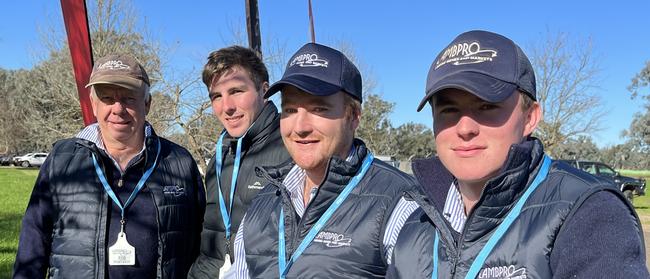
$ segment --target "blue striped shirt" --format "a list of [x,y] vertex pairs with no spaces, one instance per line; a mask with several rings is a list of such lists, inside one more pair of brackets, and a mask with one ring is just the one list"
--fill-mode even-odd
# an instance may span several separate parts
[[443,214],[445,218],[449,221],[451,225],[454,230],[460,233],[462,230],[466,221],[467,217],[465,213],[464,205],[462,201],[462,197],[458,189],[457,183],[454,181],[451,186],[448,192],[446,200],[444,205]]
[[[418,207],[417,203],[401,198],[393,210],[389,218],[383,240],[384,250],[384,257],[389,265],[391,262],[391,255],[399,233],[405,222],[408,218]],[[302,218],[305,208],[302,193],[306,172],[295,164],[283,181],[284,186],[286,187],[290,195],[294,210]],[[249,278],[247,264],[245,258],[243,232],[245,215],[235,236],[234,247],[235,260],[233,265],[224,276],[224,278],[233,278],[240,279]],[[310,200],[315,194],[318,188],[314,187],[316,191],[312,190]],[[347,159],[349,161],[355,149],[353,149]]]

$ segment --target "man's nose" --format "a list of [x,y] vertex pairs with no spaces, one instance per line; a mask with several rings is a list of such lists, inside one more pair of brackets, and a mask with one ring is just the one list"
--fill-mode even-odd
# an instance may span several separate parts
[[458,136],[464,139],[464,140],[468,140],[474,137],[479,134],[479,123],[470,115],[461,115],[456,125],[456,129]]
[[224,94],[222,97],[221,101],[222,103],[222,110],[227,113],[232,113],[236,110],[235,99],[227,94]]
[[307,135],[313,131],[312,119],[312,115],[310,113],[303,109],[299,109],[295,116],[295,122],[294,131],[299,135],[303,136]]
[[127,101],[123,99],[116,99],[112,106],[112,112],[115,114],[121,114],[125,112],[126,110],[127,105],[126,104]]

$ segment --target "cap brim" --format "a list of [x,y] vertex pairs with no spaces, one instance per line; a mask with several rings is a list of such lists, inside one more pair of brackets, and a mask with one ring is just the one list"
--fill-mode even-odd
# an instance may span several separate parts
[[103,84],[107,84],[114,85],[136,91],[142,90],[142,89],[146,83],[141,80],[129,77],[121,76],[104,76],[100,78],[95,80],[91,79],[89,83],[85,87],[87,88],[93,85]]
[[431,97],[442,90],[451,88],[463,90],[473,94],[485,101],[495,103],[503,101],[511,95],[518,87],[514,84],[510,83],[476,72],[459,72],[445,77],[428,88],[425,96],[421,101],[417,109],[419,113]]
[[275,82],[267,91],[264,96],[264,98],[268,98],[276,93],[282,89],[285,85],[291,85],[296,87],[301,90],[313,95],[320,96],[327,96],[332,95],[342,90],[342,88],[338,86],[328,83],[316,78],[310,76],[304,75],[292,75],[287,77],[283,77],[280,81]]

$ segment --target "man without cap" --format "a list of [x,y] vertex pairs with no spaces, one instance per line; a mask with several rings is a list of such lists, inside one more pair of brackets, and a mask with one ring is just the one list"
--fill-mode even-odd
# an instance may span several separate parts
[[206,175],[207,202],[201,238],[200,254],[190,271],[189,278],[219,278],[221,266],[225,271],[234,259],[231,242],[251,201],[267,182],[262,178],[255,176],[255,166],[273,166],[286,162],[290,158],[282,142],[279,129],[280,115],[275,105],[263,97],[269,86],[267,70],[263,62],[253,50],[238,46],[232,46],[211,52],[203,71],[203,81],[207,87],[214,114],[225,127],[217,140],[215,156],[211,160]]
[[145,69],[130,55],[109,55],[96,61],[90,78],[91,104],[98,123],[87,126],[76,137],[56,142],[40,171],[24,217],[14,269],[14,278],[93,278],[185,278],[192,263],[198,254],[205,195],[197,165],[187,150],[157,135],[145,118],[151,105],[150,82]]
[[438,157],[413,162],[413,171],[424,191],[409,191],[406,197],[417,202],[420,207],[408,220],[399,235],[389,273],[391,278],[648,278],[641,226],[633,208],[616,188],[605,181],[552,159],[544,153],[542,143],[531,135],[542,118],[540,106],[536,99],[535,76],[528,58],[514,42],[498,34],[482,31],[470,31],[460,35],[437,56],[429,71],[425,96],[419,106],[418,111],[427,103],[431,104]]
[[282,98],[280,128],[283,140],[293,161],[274,167],[257,168],[258,173],[271,182],[258,195],[249,208],[235,240],[236,260],[230,274],[234,278],[365,278],[384,277],[397,231],[390,228],[406,218],[391,218],[406,211],[406,216],[415,209],[398,203],[402,192],[413,187],[415,182],[411,177],[376,159],[361,140],[353,138],[361,117],[362,87],[361,75],[351,61],[338,51],[322,45],[309,43],[297,51],[289,61],[282,79],[269,88],[266,97],[281,90]]

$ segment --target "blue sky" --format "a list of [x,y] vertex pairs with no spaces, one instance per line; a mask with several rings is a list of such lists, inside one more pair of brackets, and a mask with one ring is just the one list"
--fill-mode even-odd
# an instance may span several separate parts
[[[620,132],[629,126],[634,113],[641,110],[641,99],[631,100],[626,88],[632,78],[650,58],[650,22],[648,16],[650,1],[494,1],[490,2],[470,1],[355,1],[313,0],[317,42],[330,45],[343,41],[351,45],[360,59],[378,83],[376,91],[385,99],[397,104],[391,118],[395,126],[410,121],[431,125],[429,109],[418,113],[414,111],[423,94],[427,71],[436,54],[458,34],[473,29],[483,29],[503,34],[516,42],[526,51],[548,33],[565,32],[576,41],[591,39],[602,70],[600,76],[600,88],[593,92],[601,96],[607,114],[603,119],[604,131],[591,135],[599,146],[621,143]],[[201,68],[208,53],[212,50],[225,46],[231,39],[232,26],[245,26],[244,1],[143,1],[133,1],[138,18],[138,24],[145,24],[154,38],[174,49],[167,56],[168,64],[183,72]],[[0,67],[6,69],[29,68],[38,60],[34,57],[43,57],[40,34],[52,24],[62,31],[63,25],[59,1],[24,0],[4,2],[0,28]],[[289,55],[309,40],[307,0],[295,1],[263,1],[259,3],[262,35],[286,46]]]

